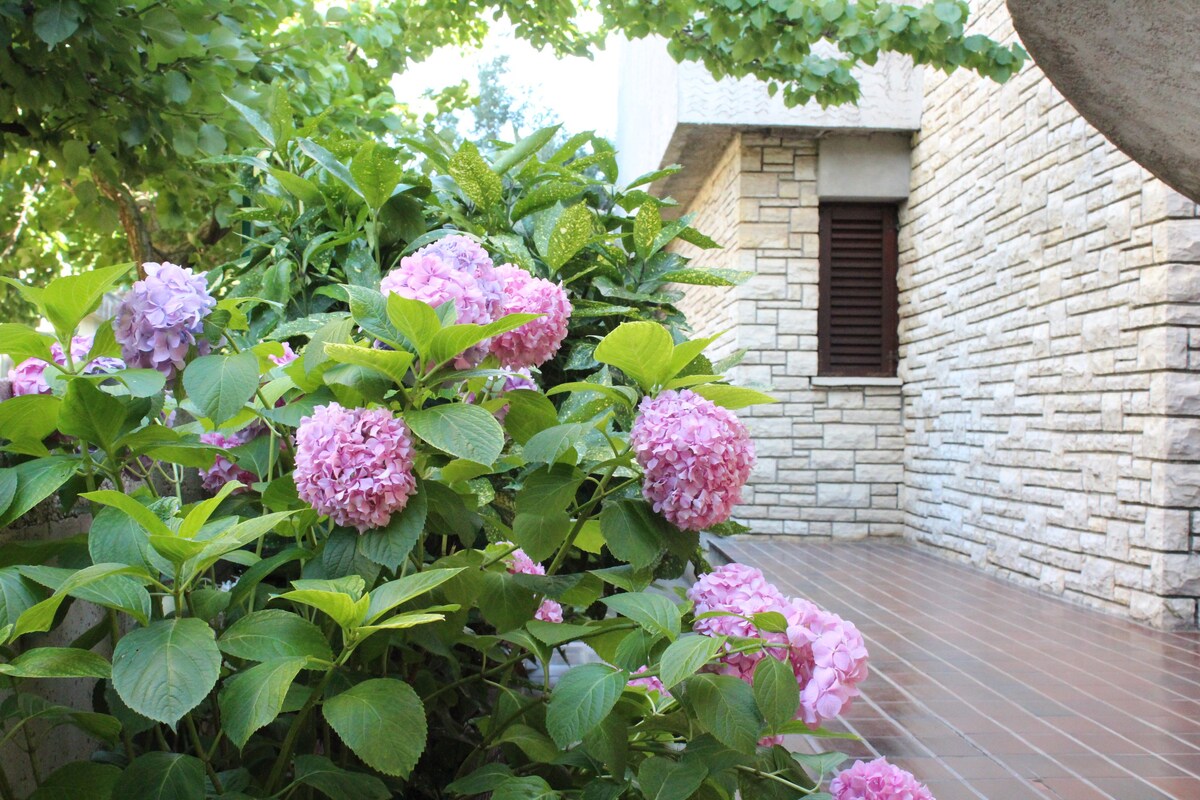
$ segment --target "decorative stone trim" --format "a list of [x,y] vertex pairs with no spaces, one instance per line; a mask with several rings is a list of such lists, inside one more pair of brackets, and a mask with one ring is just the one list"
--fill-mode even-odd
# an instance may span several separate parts
[[903,387],[903,379],[896,377],[843,376],[818,376],[811,379],[812,385],[816,387],[851,387],[855,386],[888,387]]

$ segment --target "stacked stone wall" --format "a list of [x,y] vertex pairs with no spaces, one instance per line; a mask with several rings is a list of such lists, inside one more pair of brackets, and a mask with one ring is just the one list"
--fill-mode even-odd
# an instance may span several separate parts
[[716,346],[717,357],[745,348],[747,356],[731,374],[738,382],[767,389],[781,402],[740,411],[755,439],[759,461],[736,516],[756,533],[854,538],[902,533],[898,491],[902,476],[903,432],[899,381],[823,381],[817,376],[818,250],[817,140],[789,130],[758,130],[734,134],[710,179],[688,207],[698,215],[695,225],[724,245],[724,249],[703,252],[684,246],[700,265],[733,267],[754,273],[754,277],[736,289],[690,288],[681,306],[699,333],[711,334],[736,325]]
[[[926,107],[913,154],[912,192],[901,217],[901,368],[906,436],[902,501],[906,536],[1040,589],[1168,627],[1195,623],[1200,567],[1193,545],[1200,530],[1200,375],[1200,221],[1197,210],[1118,151],[1084,121],[1035,67],[1029,66],[1002,88],[969,75],[926,72]],[[1015,37],[1003,1],[975,2],[974,29],[1008,41]]]

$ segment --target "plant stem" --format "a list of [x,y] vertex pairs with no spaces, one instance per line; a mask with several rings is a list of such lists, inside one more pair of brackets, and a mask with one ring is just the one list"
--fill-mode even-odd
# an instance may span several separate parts
[[[85,470],[84,471],[85,482],[90,493],[96,490],[95,473],[95,467],[86,444],[81,442],[81,456]],[[93,503],[92,508],[94,509],[98,506]]]
[[495,563],[506,558],[520,548],[516,545],[512,545],[510,548],[498,553],[494,556],[487,559],[482,563],[480,565],[479,569],[483,570]]
[[[276,431],[273,421],[266,418],[265,415],[259,415],[273,435],[279,437],[285,452],[294,462],[295,454],[292,443],[288,436],[280,436]],[[267,402],[260,386],[255,389],[255,396],[263,406],[264,412],[273,406]],[[235,354],[241,354],[243,351],[238,346],[231,335],[225,337],[228,344]]]
[[517,655],[493,667],[459,679],[443,686],[423,699],[425,703],[447,692],[467,683],[482,679],[526,659],[527,655]]
[[224,790],[221,781],[210,761],[209,755],[204,748],[197,728],[191,713],[187,713],[185,717],[185,722],[198,757],[203,763],[206,771],[213,784],[214,789],[218,795],[223,794]]
[[546,575],[553,575],[561,565],[567,553],[573,545],[584,525],[591,518],[591,513],[607,495],[605,489],[618,467],[618,463],[613,463],[598,484],[595,495],[577,511],[578,517],[574,525],[546,571]]
[[518,719],[523,716],[536,706],[546,701],[546,696],[540,696],[523,705],[495,726],[476,749],[479,750],[484,750],[498,738],[508,726]]
[[26,746],[25,747],[30,766],[30,770],[36,785],[40,786],[42,779],[38,762],[29,727],[24,725],[22,731]]
[[[114,651],[121,637],[118,613],[113,609],[109,609],[107,615],[110,628],[109,632],[110,646]],[[131,761],[135,758],[134,754],[132,737],[124,727],[123,725],[121,733],[123,747],[127,758]]]
[[777,782],[787,787],[804,795],[809,795],[815,793],[817,787],[807,788],[781,777],[774,773],[766,772],[750,767],[743,765],[736,765],[736,769],[740,771]]
[[0,797],[4,800],[16,800],[14,792],[2,764],[0,764]]
[[309,714],[318,702],[338,666],[342,664],[352,651],[347,648],[338,660],[324,675],[320,681],[313,689],[305,703],[297,713],[286,735],[278,756],[268,778],[266,785],[267,794],[273,794],[290,759],[301,729]]

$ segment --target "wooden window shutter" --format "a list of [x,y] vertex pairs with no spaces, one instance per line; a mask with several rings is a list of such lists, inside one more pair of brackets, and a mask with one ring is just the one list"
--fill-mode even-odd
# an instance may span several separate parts
[[888,204],[828,203],[820,206],[820,253],[818,338],[819,374],[825,376],[895,376],[898,356],[897,243],[897,207]]

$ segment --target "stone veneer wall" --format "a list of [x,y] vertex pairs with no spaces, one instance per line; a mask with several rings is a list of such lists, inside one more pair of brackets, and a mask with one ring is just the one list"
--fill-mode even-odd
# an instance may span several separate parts
[[[1087,125],[1032,65],[1002,87],[966,74],[926,73],[926,102],[921,131],[915,141],[911,198],[901,217],[901,349],[906,441],[903,504],[906,536],[1033,586],[1167,627],[1194,624],[1200,584],[1200,557],[1194,549],[1200,525],[1200,225],[1196,209],[1136,165]],[[1005,40],[1014,37],[1002,0],[975,2],[974,29]]]
[[769,389],[782,402],[738,412],[753,431],[759,462],[735,516],[759,534],[789,534],[849,538],[902,533],[897,491],[902,478],[903,433],[899,385],[817,385],[818,221],[815,139],[784,129],[734,133],[703,188],[688,205],[698,216],[695,225],[726,247],[704,253],[686,245],[681,248],[704,266],[727,266],[754,272],[750,282],[732,289],[690,287],[682,306],[698,333],[709,334],[734,327],[713,349],[717,358],[744,347],[747,357],[732,373],[736,381]]

